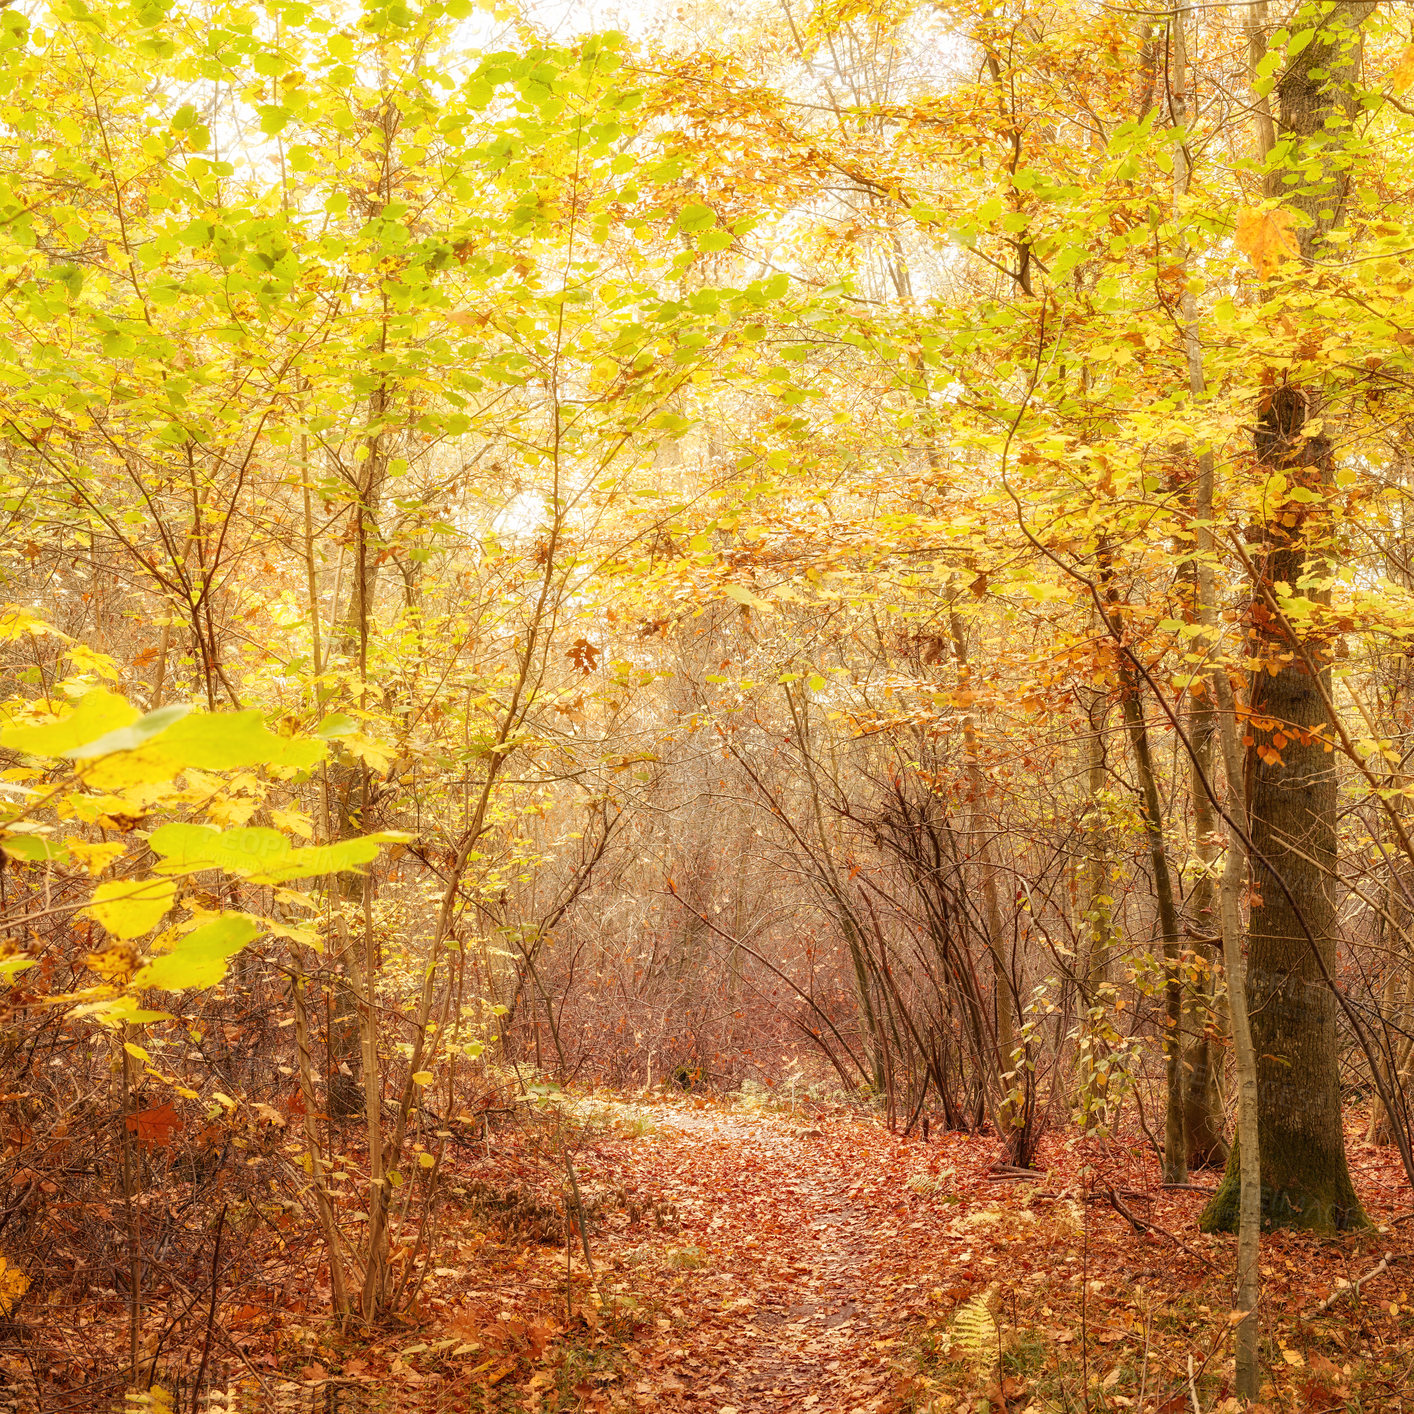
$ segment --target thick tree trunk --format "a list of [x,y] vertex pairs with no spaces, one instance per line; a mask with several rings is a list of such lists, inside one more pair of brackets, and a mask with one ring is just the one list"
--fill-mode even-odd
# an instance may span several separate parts
[[[1271,497],[1264,528],[1265,553],[1254,598],[1252,708],[1251,874],[1254,897],[1249,920],[1248,996],[1258,1073],[1263,1223],[1331,1232],[1367,1224],[1353,1188],[1345,1155],[1338,1067],[1337,1002],[1330,986],[1335,973],[1337,780],[1331,747],[1323,740],[1330,692],[1323,647],[1313,635],[1297,644],[1265,602],[1279,584],[1320,603],[1332,452],[1328,437],[1303,435],[1320,414],[1316,392],[1282,384],[1266,400],[1256,437],[1260,463],[1282,474],[1298,498]],[[1342,220],[1349,170],[1343,155],[1352,114],[1351,85],[1359,73],[1360,26],[1373,10],[1371,0],[1347,0],[1322,17],[1316,37],[1284,71],[1278,86],[1280,137],[1291,144],[1287,170],[1302,173],[1299,183],[1268,186],[1300,218],[1297,234],[1302,259],[1311,260],[1323,248],[1324,238]],[[1199,1221],[1206,1231],[1236,1230],[1239,1165],[1234,1153],[1219,1189]]]
[[[1283,625],[1263,608],[1260,595],[1254,605],[1254,656],[1260,661],[1251,686],[1251,867],[1254,895],[1249,921],[1248,999],[1258,1071],[1263,1220],[1265,1224],[1328,1231],[1366,1225],[1351,1182],[1345,1155],[1338,1067],[1337,1004],[1329,982],[1336,970],[1336,773],[1333,753],[1323,737],[1330,677],[1317,642],[1288,643]],[[1283,387],[1273,394],[1259,430],[1258,448],[1266,465],[1284,470],[1292,485],[1324,489],[1331,460],[1325,437],[1302,438],[1308,407],[1304,393]],[[1268,589],[1282,582],[1296,589],[1319,565],[1315,550],[1321,529],[1315,503],[1287,502],[1267,525],[1268,551],[1260,571]],[[1232,1230],[1236,1223],[1238,1164],[1233,1160],[1200,1223],[1206,1231]],[[1322,591],[1306,584],[1300,590],[1319,603]],[[1309,655],[1321,681],[1306,666]]]

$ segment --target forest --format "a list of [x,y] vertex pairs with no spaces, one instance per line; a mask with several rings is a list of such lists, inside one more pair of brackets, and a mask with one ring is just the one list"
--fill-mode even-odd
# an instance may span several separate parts
[[1414,1409],[1414,109],[1414,9],[1366,0],[700,0],[611,7],[526,0],[0,0],[0,1409],[30,1411],[705,1411],[709,1414],[1230,1414]]

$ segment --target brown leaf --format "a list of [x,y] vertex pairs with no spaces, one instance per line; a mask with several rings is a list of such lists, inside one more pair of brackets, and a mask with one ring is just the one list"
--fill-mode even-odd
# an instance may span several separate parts
[[140,1145],[148,1149],[169,1147],[174,1133],[181,1131],[186,1126],[171,1104],[129,1114],[126,1119],[127,1130],[136,1134]]

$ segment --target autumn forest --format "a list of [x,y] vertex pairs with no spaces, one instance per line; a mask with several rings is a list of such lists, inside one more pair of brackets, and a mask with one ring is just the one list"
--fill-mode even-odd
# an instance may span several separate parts
[[380,1410],[755,1414],[1227,1414],[1414,1409],[1414,11],[1369,0],[1249,0],[1150,7],[1139,0],[695,0],[619,9],[473,0],[0,0],[0,1408],[18,1411]]

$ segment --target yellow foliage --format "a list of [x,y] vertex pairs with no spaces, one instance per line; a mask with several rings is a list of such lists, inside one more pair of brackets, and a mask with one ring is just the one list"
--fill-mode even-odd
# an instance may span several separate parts
[[1241,212],[1238,217],[1235,235],[1236,245],[1250,260],[1259,277],[1265,279],[1274,273],[1283,258],[1299,258],[1299,246],[1292,230],[1290,213],[1280,209],[1269,210],[1249,209]]

